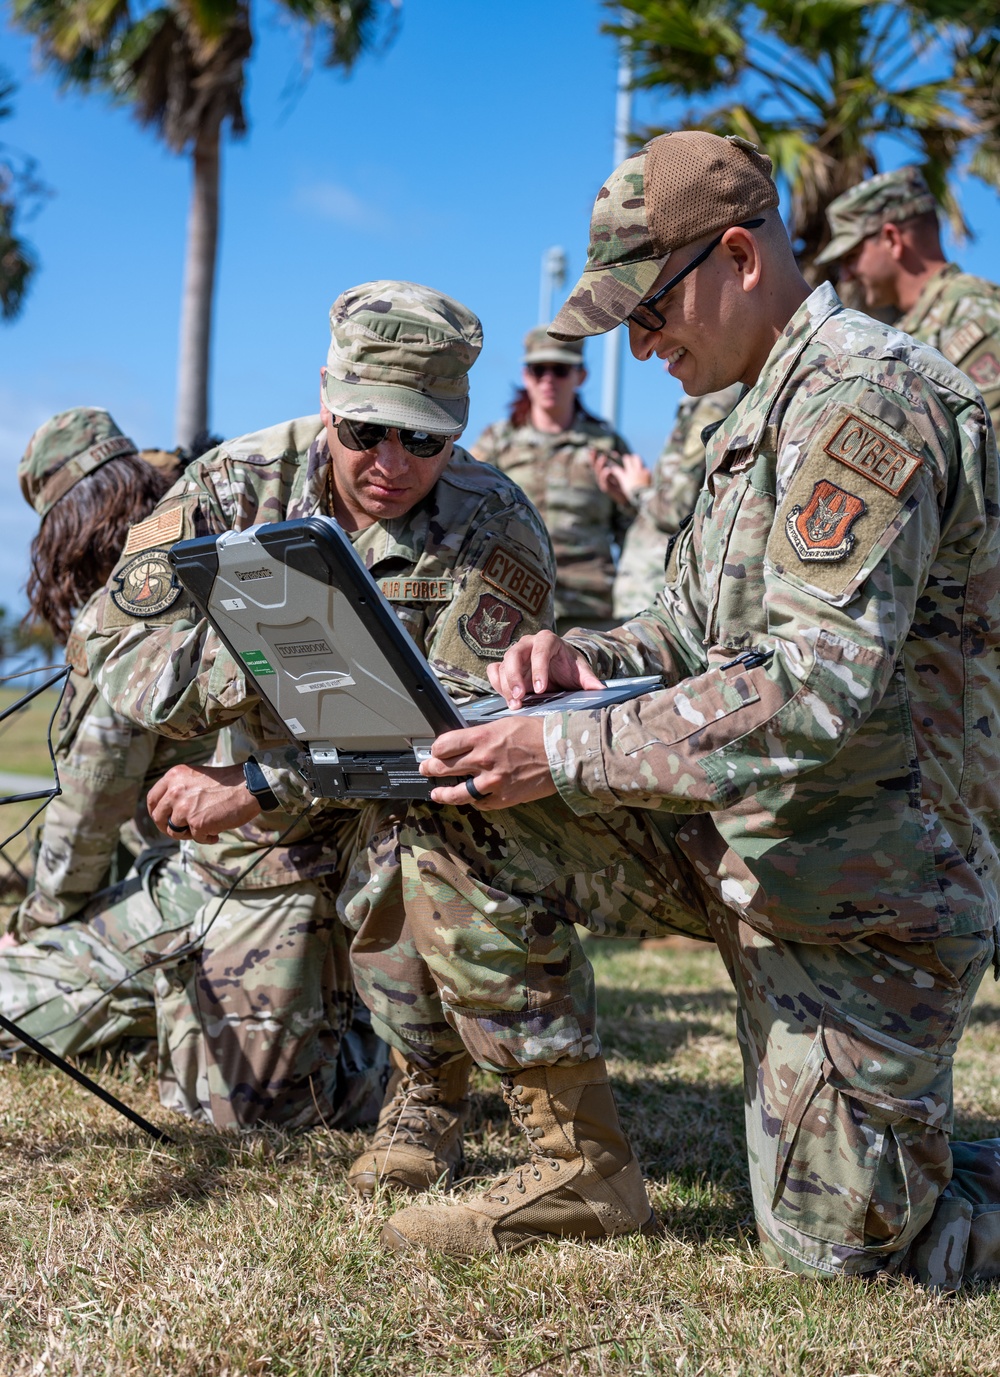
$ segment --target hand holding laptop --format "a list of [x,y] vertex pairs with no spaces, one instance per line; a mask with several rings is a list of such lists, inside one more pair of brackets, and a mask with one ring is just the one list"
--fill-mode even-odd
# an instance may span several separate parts
[[[543,719],[536,716],[507,716],[482,725],[444,733],[435,739],[430,757],[421,763],[420,772],[428,778],[455,776],[470,778],[473,784],[434,787],[430,797],[437,803],[477,807],[483,811],[510,807],[552,795],[556,792],[545,752]],[[599,690],[605,687],[584,659],[568,643],[548,630],[523,638],[508,650],[503,660],[488,667],[490,683],[516,711],[530,696],[556,690]]]

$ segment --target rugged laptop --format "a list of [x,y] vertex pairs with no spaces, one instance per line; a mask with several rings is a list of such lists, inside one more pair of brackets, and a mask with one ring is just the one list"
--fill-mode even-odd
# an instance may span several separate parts
[[[456,708],[338,524],[331,518],[317,516],[275,523],[177,543],[168,556],[179,582],[185,587],[311,762],[311,773],[322,796],[333,798],[427,798],[437,783],[418,774],[436,735],[508,713],[504,698],[496,694]],[[650,692],[662,683],[657,676],[611,681],[602,691],[554,693],[530,700],[520,711],[530,713],[605,705]]]

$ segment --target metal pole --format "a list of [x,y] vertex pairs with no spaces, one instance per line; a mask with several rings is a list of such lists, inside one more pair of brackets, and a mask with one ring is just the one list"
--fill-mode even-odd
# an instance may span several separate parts
[[544,252],[542,259],[539,300],[538,325],[548,325],[552,319],[552,300],[555,292],[560,292],[565,285],[567,274],[567,257],[564,249],[560,247],[551,247]]
[[[618,166],[628,154],[632,111],[632,66],[631,53],[623,40],[620,44],[615,117],[614,146],[614,167]],[[623,345],[623,329],[615,328],[605,336],[601,413],[604,419],[617,430],[620,422],[621,367],[621,353]]]

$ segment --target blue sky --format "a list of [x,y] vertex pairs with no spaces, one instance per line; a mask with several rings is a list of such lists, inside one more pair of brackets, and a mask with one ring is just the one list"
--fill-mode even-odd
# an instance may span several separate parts
[[[613,42],[599,33],[603,12],[598,0],[405,0],[401,32],[388,53],[365,60],[348,81],[317,68],[304,79],[302,33],[262,4],[246,99],[251,133],[224,151],[222,239],[216,308],[211,417],[214,430],[229,436],[315,410],[319,367],[326,355],[328,306],[343,288],[371,278],[396,277],[426,282],[464,300],[484,321],[486,347],[473,375],[469,441],[502,412],[518,373],[521,337],[536,320],[541,255],[552,244],[566,247],[572,281],[583,265],[592,197],[611,169],[616,60]],[[15,466],[30,432],[53,412],[77,404],[105,405],[140,445],[172,446],[178,316],[189,184],[189,163],[168,153],[127,114],[98,95],[61,94],[53,77],[36,69],[29,40],[3,26],[0,62],[19,82],[14,118],[0,126],[0,138],[34,155],[54,194],[28,228],[42,265],[21,320],[0,328],[0,603],[19,607],[34,519],[16,489]],[[672,418],[680,390],[656,365],[625,359],[622,428],[636,449],[652,461]],[[988,228],[998,213],[996,195],[970,182],[963,195],[966,213],[981,238],[957,254],[971,270],[995,277]],[[668,124],[676,109],[639,97],[636,120]],[[589,402],[599,406],[602,342],[590,344]],[[905,160],[888,150],[886,166]]]

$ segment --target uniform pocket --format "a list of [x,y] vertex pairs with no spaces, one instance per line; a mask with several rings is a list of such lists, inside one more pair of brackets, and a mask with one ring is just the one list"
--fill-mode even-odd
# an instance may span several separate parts
[[[691,693],[683,687],[665,692],[663,706],[651,705],[646,709],[650,722],[641,721],[632,706],[626,706],[617,722],[612,747],[616,752],[632,755],[650,745],[668,745],[680,742],[747,705],[759,701],[760,694],[747,675],[739,674],[731,678],[719,679]],[[673,701],[667,706],[666,693],[673,693]]]
[[938,1196],[950,1177],[951,1157],[947,1134],[952,1120],[952,1058],[915,1049],[826,1009],[790,1096],[780,1129],[772,1204],[775,1217],[807,1235],[834,1244],[878,1253],[902,1248],[927,1221]]

